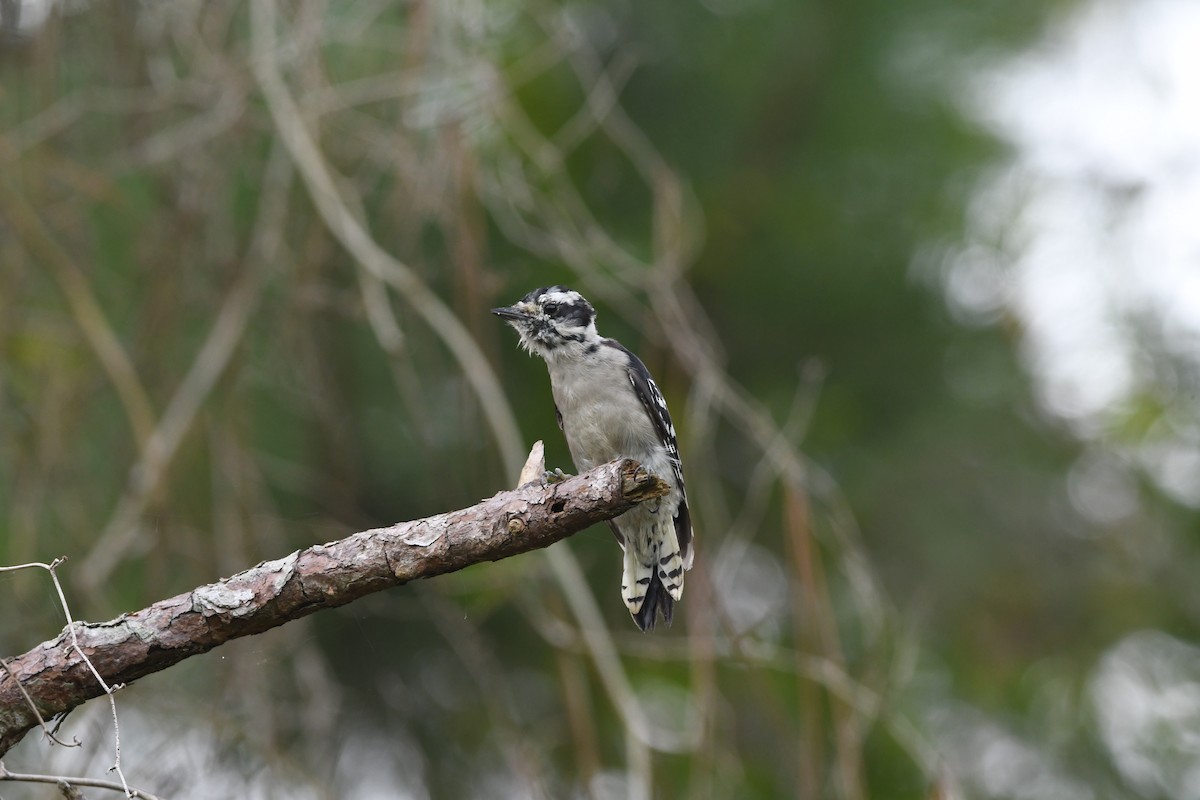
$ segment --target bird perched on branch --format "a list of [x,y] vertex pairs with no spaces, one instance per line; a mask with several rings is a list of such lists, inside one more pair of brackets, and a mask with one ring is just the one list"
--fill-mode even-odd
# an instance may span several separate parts
[[491,310],[514,327],[525,350],[544,359],[548,367],[558,423],[565,436],[577,470],[584,471],[619,458],[632,458],[671,487],[665,496],[640,504],[609,523],[623,549],[622,597],[640,630],[652,630],[659,614],[670,624],[674,602],[682,598],[685,571],[693,566],[692,530],[675,431],[663,396],[641,360],[617,341],[599,336],[595,326],[595,309],[582,295],[561,285],[533,290],[512,306]]

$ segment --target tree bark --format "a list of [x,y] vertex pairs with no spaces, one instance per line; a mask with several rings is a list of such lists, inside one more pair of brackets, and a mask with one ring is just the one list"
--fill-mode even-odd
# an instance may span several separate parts
[[[340,606],[373,592],[548,546],[593,524],[617,516],[643,500],[664,494],[667,486],[631,460],[613,462],[555,484],[532,483],[497,495],[469,508],[354,534],[341,540],[300,550],[107,622],[74,624],[80,647],[109,685],[128,683],[238,637],[256,634],[322,609]],[[30,700],[46,720],[105,693],[73,645],[68,629],[56,638],[6,662],[9,670],[0,670],[0,758],[38,723]],[[29,695],[27,701],[13,675]]]

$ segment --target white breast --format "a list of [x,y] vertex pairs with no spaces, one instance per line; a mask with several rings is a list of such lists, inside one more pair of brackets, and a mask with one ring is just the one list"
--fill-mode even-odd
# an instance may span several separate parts
[[632,389],[624,354],[619,351],[601,348],[610,352],[590,360],[561,362],[550,365],[553,396],[563,420],[564,433],[577,468],[582,471],[621,457],[636,459],[653,472],[669,480],[671,473],[670,464],[645,411]]

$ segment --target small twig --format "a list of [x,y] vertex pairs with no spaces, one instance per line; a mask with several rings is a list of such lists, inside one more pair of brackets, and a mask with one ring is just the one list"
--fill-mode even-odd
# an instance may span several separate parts
[[61,584],[56,573],[56,567],[64,561],[66,557],[60,557],[53,562],[48,569],[67,620],[73,647],[103,689],[109,700],[113,722],[115,758],[110,771],[116,771],[127,796],[131,796],[128,785],[121,766],[121,751],[119,722],[115,703],[114,692],[122,688],[124,684],[115,684],[111,686],[105,681],[91,660],[83,651],[79,643],[74,620],[71,615]]
[[[53,784],[62,787],[87,787],[122,792],[129,798],[140,798],[140,800],[163,800],[157,796],[151,793],[111,781],[82,777],[72,777],[10,772],[0,761],[0,781],[4,781]],[[77,794],[65,796],[82,796]]]
[[37,568],[49,570],[58,566],[65,560],[65,557],[59,557],[49,564],[41,562],[32,562],[16,565],[0,566],[0,572],[9,572],[33,568]]
[[[28,568],[42,568],[49,572],[61,605],[72,641],[73,648],[98,682],[109,699],[113,721],[115,756],[114,763],[110,770],[117,772],[128,797],[128,786],[121,767],[121,750],[119,724],[113,692],[123,688],[122,684],[109,685],[102,677],[90,658],[85,654],[79,643],[74,622],[63,590],[56,572],[57,567],[66,561],[66,556],[55,558],[50,564],[35,562],[14,566],[0,567],[0,572],[5,572]],[[63,744],[46,729],[44,719],[18,677],[5,663],[5,670],[15,683],[33,711],[47,736],[57,743]]]

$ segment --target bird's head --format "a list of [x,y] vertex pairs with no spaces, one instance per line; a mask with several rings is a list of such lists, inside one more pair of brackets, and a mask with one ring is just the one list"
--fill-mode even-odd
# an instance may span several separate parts
[[558,285],[533,290],[512,306],[492,309],[492,313],[506,320],[519,334],[521,346],[529,352],[549,361],[576,356],[599,339],[595,326],[595,310],[582,295],[564,286]]

